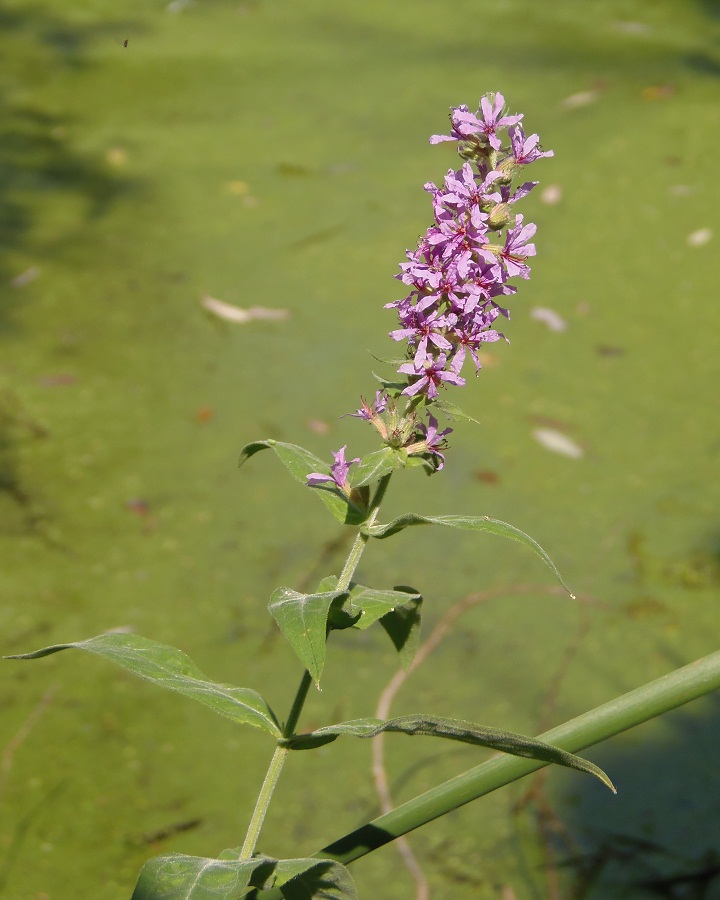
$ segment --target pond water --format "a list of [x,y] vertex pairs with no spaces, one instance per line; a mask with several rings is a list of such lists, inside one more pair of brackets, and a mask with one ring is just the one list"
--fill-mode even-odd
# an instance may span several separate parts
[[[581,601],[548,594],[551,576],[526,549],[487,538],[413,532],[370,548],[360,578],[373,585],[411,584],[423,591],[428,629],[463,596],[507,585],[508,594],[469,610],[397,697],[393,712],[433,711],[533,734],[717,648],[720,571],[720,384],[716,138],[720,136],[720,6],[714,2],[533,3],[527,0],[343,4],[308,1],[66,3],[8,1],[0,12],[3,71],[0,81],[0,542],[2,653],[19,653],[121,627],[181,647],[213,678],[260,689],[277,710],[288,706],[299,672],[291,651],[274,633],[265,607],[272,590],[338,570],[337,529],[322,507],[264,454],[237,472],[238,451],[248,441],[270,437],[300,443],[325,458],[346,441],[353,456],[373,448],[362,422],[338,418],[374,390],[372,353],[388,356],[397,265],[429,222],[425,181],[439,181],[456,160],[449,146],[429,147],[428,135],[445,131],[447,109],[498,89],[556,156],[536,166],[541,184],[524,211],[539,226],[532,282],[520,286],[505,346],[493,345],[482,373],[456,401],[482,425],[457,423],[445,471],[430,480],[413,471],[395,481],[385,512],[492,514],[532,534],[550,553]],[[6,662],[0,676],[0,898],[129,897],[138,868],[152,854],[174,851],[210,855],[239,844],[271,750],[266,740],[83,655],[62,654],[34,663]],[[524,781],[417,832],[412,841],[434,896],[460,898],[658,896],[651,886],[678,877],[710,881],[718,850],[717,707],[710,699],[587,753],[620,785],[617,799],[577,773],[552,772],[530,786]],[[339,743],[290,761],[259,848],[286,857],[311,852],[378,813],[367,743]],[[341,635],[329,654],[323,689],[307,704],[307,726],[371,714],[397,663],[379,635]],[[387,745],[394,799],[402,800],[480,761],[479,752],[400,739]],[[362,896],[413,897],[413,881],[390,846],[352,867]],[[286,310],[286,318],[235,323],[207,312],[206,296],[238,306]]]

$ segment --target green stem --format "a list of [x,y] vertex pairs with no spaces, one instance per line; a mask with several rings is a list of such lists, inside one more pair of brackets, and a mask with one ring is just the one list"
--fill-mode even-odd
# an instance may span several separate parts
[[266,775],[259,793],[240,854],[239,860],[248,860],[252,857],[264,820],[266,813],[286,759],[288,749],[277,745],[267,770]]
[[[240,854],[240,860],[250,859],[253,855],[266,814],[289,751],[287,747],[276,746],[259,793]],[[312,681],[310,673],[305,670],[295,696],[287,721],[284,726],[282,736],[286,738],[294,734]],[[338,581],[337,590],[347,590],[369,538],[359,530]],[[381,503],[385,495],[391,475],[389,473],[380,480],[370,505],[370,512],[365,524],[372,525],[376,521]]]
[[[547,765],[541,761],[504,755],[493,758],[401,805],[329,845],[312,855],[319,858],[330,858],[346,864],[421,826],[463,805]],[[540,740],[574,753],[636,726],[668,711],[720,688],[720,650],[636,689],[561,725],[541,735]],[[270,900],[272,893],[262,895]]]
[[[314,858],[335,860],[346,865],[409,832],[461,806],[548,765],[544,762],[506,755],[494,758],[397,807],[313,854]],[[540,736],[541,740],[573,753],[607,739],[720,688],[720,650],[640,687],[557,727]],[[281,900],[282,895],[277,888],[257,894],[264,900]]]

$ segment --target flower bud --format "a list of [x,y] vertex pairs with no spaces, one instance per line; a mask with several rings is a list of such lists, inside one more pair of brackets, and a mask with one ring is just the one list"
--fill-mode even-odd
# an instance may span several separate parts
[[500,162],[497,167],[497,170],[503,173],[503,178],[498,179],[497,183],[507,185],[511,184],[513,178],[521,172],[522,167],[517,165],[513,157],[508,157]]
[[478,134],[460,142],[458,146],[458,153],[460,157],[468,161],[473,161],[480,164],[487,162],[490,156],[493,151],[488,142],[487,137],[483,134]]
[[510,212],[507,203],[501,203],[494,206],[490,212],[487,222],[489,227],[494,230],[499,230],[506,226],[510,218]]

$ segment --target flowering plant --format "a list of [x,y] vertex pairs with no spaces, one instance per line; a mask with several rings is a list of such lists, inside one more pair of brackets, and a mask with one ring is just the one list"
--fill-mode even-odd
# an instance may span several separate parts
[[[314,491],[340,523],[356,528],[355,539],[340,574],[324,578],[311,594],[280,586],[270,597],[269,611],[305,669],[286,720],[281,721],[259,692],[210,681],[182,651],[135,635],[115,632],[82,641],[55,645],[13,658],[32,659],[74,647],[103,657],[146,679],[195,700],[236,723],[260,728],[274,740],[274,750],[242,845],[211,858],[172,853],[150,859],[141,870],[132,900],[236,900],[241,897],[286,898],[353,898],[357,895],[346,864],[427,822],[551,762],[592,774],[614,791],[607,774],[574,752],[720,685],[720,653],[707,658],[588,713],[537,738],[428,713],[389,718],[361,718],[302,731],[297,728],[309,689],[322,678],[328,637],[333,630],[384,627],[404,667],[410,666],[419,638],[422,594],[409,586],[376,589],[353,580],[360,557],[372,539],[383,540],[411,526],[430,525],[492,533],[519,541],[538,555],[559,579],[559,573],[541,546],[516,527],[486,516],[406,514],[381,524],[377,519],[392,476],[399,470],[421,467],[431,476],[444,468],[449,427],[439,430],[437,415],[452,419],[464,416],[446,397],[447,388],[464,386],[466,363],[480,373],[482,345],[504,338],[496,324],[510,315],[505,305],[518,289],[512,280],[529,278],[535,228],[513,209],[537,184],[531,181],[518,182],[526,166],[553,154],[541,150],[538,135],[525,136],[519,115],[508,115],[502,94],[484,96],[474,114],[465,105],[452,109],[450,135],[433,135],[430,143],[455,142],[463,164],[447,173],[442,188],[427,183],[435,218],[396,276],[411,292],[385,305],[396,311],[400,326],[389,333],[394,342],[405,342],[405,355],[393,362],[400,379],[382,379],[372,402],[364,400],[353,416],[368,422],[381,438],[379,450],[347,460],[345,445],[334,453],[330,466],[298,445],[272,440],[252,442],[242,450],[241,465],[261,450],[271,449],[298,482]],[[293,751],[315,749],[342,736],[370,738],[387,732],[437,737],[501,751],[505,756],[484,763],[385,814],[308,857],[287,859],[256,852],[263,821],[285,762]]]

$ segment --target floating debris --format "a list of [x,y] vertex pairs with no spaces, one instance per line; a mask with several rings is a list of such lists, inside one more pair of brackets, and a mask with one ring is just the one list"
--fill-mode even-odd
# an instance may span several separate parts
[[600,91],[596,89],[593,89],[576,93],[565,98],[561,101],[561,105],[567,109],[575,109],[585,107],[593,104],[599,99]]
[[13,287],[20,288],[24,287],[39,277],[41,273],[41,269],[37,266],[33,265],[12,279],[11,283]]
[[199,302],[206,310],[222,320],[239,324],[245,324],[251,321],[260,320],[283,320],[289,318],[289,311],[285,309],[275,309],[260,307],[252,307],[246,310],[205,294]]
[[642,100],[652,102],[667,99],[675,94],[675,87],[670,84],[666,84],[662,85],[653,85],[643,88],[640,95]]
[[329,433],[330,429],[330,425],[326,421],[319,419],[309,419],[306,424],[308,429],[315,434],[323,435]]
[[37,384],[42,387],[50,387],[48,388],[71,386],[77,384],[77,377],[69,373],[54,373],[45,375],[39,376],[37,380]]
[[542,307],[534,307],[531,312],[531,318],[544,324],[552,331],[557,332],[565,331],[568,327],[567,323],[558,313],[551,309]]
[[556,184],[552,184],[545,187],[540,193],[540,201],[547,205],[557,205],[562,199],[563,192],[561,186]]
[[496,485],[500,483],[500,475],[496,472],[492,470],[477,470],[474,474],[474,478],[484,484],[491,485]]
[[619,357],[625,355],[625,349],[621,346],[601,344],[596,347],[597,352],[600,356],[607,357]]
[[565,434],[550,428],[541,428],[533,430],[532,434],[533,438],[544,447],[552,452],[567,456],[571,458],[581,458],[584,454],[583,449]]
[[126,501],[125,506],[129,511],[140,518],[144,518],[150,515],[150,506],[148,502],[141,498],[131,498]]
[[250,188],[248,182],[241,180],[233,180],[226,183],[226,191],[235,196],[247,196],[250,192]]
[[706,244],[711,240],[713,233],[711,229],[707,228],[703,228],[695,231],[690,234],[687,239],[687,243],[689,246],[696,247],[702,246]]
[[115,146],[108,149],[106,153],[106,160],[110,165],[118,167],[125,165],[127,162],[127,152],[123,147]]
[[209,406],[201,406],[197,411],[195,415],[195,420],[199,423],[204,424],[213,420],[215,416],[215,412],[213,408]]
[[637,21],[622,21],[618,20],[613,23],[615,28],[621,33],[638,36],[650,33],[651,29],[649,25],[643,22]]

